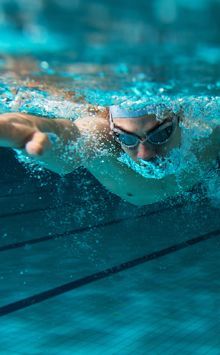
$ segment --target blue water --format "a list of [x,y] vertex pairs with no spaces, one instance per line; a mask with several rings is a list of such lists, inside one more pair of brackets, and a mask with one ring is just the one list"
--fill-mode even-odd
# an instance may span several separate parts
[[181,175],[195,167],[202,184],[180,198],[141,208],[129,204],[108,192],[84,169],[62,178],[47,171],[22,154],[0,150],[1,167],[0,210],[1,269],[0,276],[0,315],[5,315],[1,324],[0,353],[5,354],[95,354],[120,355],[141,354],[200,354],[218,355],[220,347],[219,338],[219,220],[220,188],[219,171],[213,167],[208,172],[202,168],[191,150],[195,141],[208,139],[220,121],[220,41],[219,30],[220,2],[216,0],[162,0],[130,2],[126,0],[91,1],[87,0],[0,0],[0,112],[18,111],[76,120],[87,110],[87,103],[104,106],[115,104],[137,108],[146,106],[159,117],[165,108],[176,112],[183,111],[187,119],[182,125],[183,144],[181,148],[172,151],[168,159],[156,166],[149,164],[138,166],[124,154],[119,159],[146,179],[159,179],[174,172],[181,188]]

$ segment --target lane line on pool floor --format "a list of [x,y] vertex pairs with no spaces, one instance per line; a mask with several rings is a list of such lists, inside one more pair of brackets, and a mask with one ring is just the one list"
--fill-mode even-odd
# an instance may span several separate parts
[[[48,207],[50,206],[44,207],[42,207],[34,208],[26,210],[18,210],[14,212],[0,213],[0,219],[3,218],[8,218],[18,216],[27,215],[32,213],[48,211],[55,210],[59,210],[61,206],[62,207],[70,207],[75,204],[76,200],[74,199],[72,200],[67,202],[63,202],[60,204],[54,206]],[[183,193],[183,195],[179,196],[179,200],[180,199],[186,203],[187,202],[186,198]],[[200,196],[200,201],[208,200],[207,199],[207,198],[203,196]],[[175,199],[171,198],[167,200],[171,200],[171,204],[175,205]],[[52,187],[51,190],[50,189],[49,193],[52,193]],[[193,191],[194,190],[188,192],[194,193]],[[198,193],[195,192],[196,196]],[[77,198],[77,203],[79,202]],[[179,204],[177,203],[176,205],[178,206]],[[85,201],[81,201],[82,203]],[[31,193],[34,194],[35,192]],[[12,196],[9,197],[13,197],[13,194]],[[1,200],[1,195],[0,198]]]
[[[157,213],[162,212],[168,211],[174,207],[172,205],[165,208],[156,210],[151,212],[148,211],[139,215],[126,217],[99,223],[94,225],[75,229],[61,233],[58,233],[28,240],[23,241],[9,244],[2,246],[0,246],[0,252],[2,252],[19,248],[24,247],[35,244],[52,240],[60,238],[64,238],[68,236],[89,231],[91,230],[100,228],[116,224],[122,223],[126,221],[136,220],[147,216],[151,216]],[[174,206],[178,209],[182,207],[186,204],[182,202]]]
[[112,267],[104,270],[87,276],[71,282],[62,285],[49,290],[34,295],[12,303],[8,304],[4,306],[0,307],[0,316],[3,316],[39,303],[75,289],[89,284],[96,281],[106,278],[118,273],[129,269],[142,264],[162,257],[186,248],[201,242],[220,236],[220,229],[213,231],[189,240],[180,243],[160,250],[121,264]]

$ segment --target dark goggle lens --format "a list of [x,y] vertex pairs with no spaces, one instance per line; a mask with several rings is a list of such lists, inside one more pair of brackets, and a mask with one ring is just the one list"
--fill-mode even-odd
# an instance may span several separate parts
[[135,146],[137,145],[139,141],[138,138],[132,135],[124,134],[119,134],[117,135],[119,142],[127,146]]
[[158,131],[158,132],[156,131],[151,134],[149,134],[148,139],[149,142],[155,144],[161,144],[167,141],[170,137],[173,131],[173,126],[171,123],[171,125],[165,128]]
[[119,142],[124,145],[128,147],[135,147],[141,142],[143,143],[148,142],[154,145],[158,145],[166,143],[169,139],[173,132],[175,128],[175,122],[171,121],[173,122],[167,122],[163,124],[153,131],[147,135],[146,139],[140,139],[134,135],[130,134],[122,133],[117,132],[116,135]]

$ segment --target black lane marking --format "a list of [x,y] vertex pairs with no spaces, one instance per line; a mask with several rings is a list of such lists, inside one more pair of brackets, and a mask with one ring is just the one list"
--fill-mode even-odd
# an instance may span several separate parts
[[[20,211],[10,212],[4,213],[0,213],[0,218],[5,218],[17,216],[19,215],[19,216],[31,214],[37,212],[41,212],[59,209],[61,207],[70,207],[75,204],[75,202],[79,203],[78,199],[77,201],[73,199],[71,202],[68,202],[62,203],[58,205],[50,207],[49,206],[47,207],[36,208]],[[172,203],[171,202],[171,207],[179,207],[179,203],[172,205]],[[201,197],[201,201],[203,201],[207,199],[206,197]],[[181,206],[186,203],[182,202],[181,201]],[[184,201],[184,196],[180,196],[181,199],[182,197]],[[52,188],[51,190],[48,192],[52,192]],[[83,202],[82,200],[81,202]]]
[[[90,230],[97,229],[103,227],[112,225],[122,223],[128,220],[134,220],[148,216],[154,215],[155,214],[159,212],[163,212],[172,209],[174,206],[171,205],[166,208],[160,209],[150,212],[148,211],[139,215],[135,216],[134,217],[130,216],[127,217],[100,223],[91,226],[79,228],[61,233],[57,233],[52,235],[45,236],[24,241],[15,243],[13,243],[3,246],[0,247],[0,252],[2,252],[27,246],[56,239],[58,238],[62,238],[79,233],[82,233]],[[175,208],[179,208],[185,205],[185,203],[183,202],[175,206]]]
[[31,245],[55,239],[62,238],[79,233],[82,233],[87,231],[104,227],[115,224],[118,224],[123,222],[127,220],[133,220],[138,219],[151,214],[158,213],[158,211],[153,212],[149,214],[143,214],[132,218],[130,217],[114,220],[102,223],[91,226],[80,228],[79,228],[62,233],[57,233],[55,234],[29,240],[10,244],[3,246],[0,247],[0,252],[1,252]]
[[[70,207],[76,203],[77,201],[77,203],[80,201],[72,199],[71,201],[67,202],[61,202],[60,204],[56,204],[56,206],[48,207],[50,206],[44,207],[32,208],[32,209],[16,211],[14,212],[0,213],[0,218],[4,218],[13,217],[19,215],[25,215],[37,212],[43,212],[49,210],[55,210],[60,208],[61,207]],[[20,194],[22,195],[20,196],[27,195],[32,195],[40,192],[37,190],[29,193]],[[48,191],[49,195],[50,194],[53,192],[54,188],[53,185]],[[11,195],[8,195],[9,198],[17,195],[15,194]],[[1,196],[0,197],[1,200],[1,197],[5,198],[4,197],[6,196]],[[45,193],[45,194],[44,198],[46,195],[46,192],[42,192]],[[84,202],[82,201],[81,201],[82,203]]]
[[220,229],[189,240],[180,243],[161,250],[138,258],[112,267],[102,271],[82,278],[62,285],[54,288],[29,297],[23,299],[19,301],[8,304],[4,306],[0,307],[0,316],[3,316],[30,306],[44,301],[75,289],[89,284],[96,281],[103,279],[120,272],[136,266],[164,256],[178,251],[198,243],[215,237],[220,236]]
[[55,190],[53,186],[49,189],[48,186],[42,186],[44,187],[39,186],[35,186],[33,190],[32,191],[18,192],[12,194],[12,192],[8,193],[4,195],[0,195],[0,201],[2,197],[3,198],[20,197],[27,196],[31,196],[35,194],[39,194],[40,192],[41,196],[43,194],[47,195],[46,194],[54,192],[54,190]]
[[19,215],[26,215],[31,214],[37,212],[41,212],[59,209],[61,207],[70,207],[76,202],[74,201],[70,201],[72,202],[62,203],[60,204],[52,207],[48,207],[38,208],[20,211],[5,213],[0,214],[0,218],[4,218],[13,217]]

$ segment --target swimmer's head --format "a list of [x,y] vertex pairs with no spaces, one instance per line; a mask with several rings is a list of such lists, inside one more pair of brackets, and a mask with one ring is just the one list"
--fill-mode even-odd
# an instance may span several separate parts
[[155,113],[149,112],[149,108],[146,108],[138,110],[123,109],[117,106],[112,106],[110,109],[110,126],[116,141],[120,144],[122,148],[132,159],[136,161],[140,159],[148,161],[152,161],[159,156],[165,156],[171,149],[180,145],[180,130],[178,124],[178,116],[168,111],[159,119],[157,118]]

